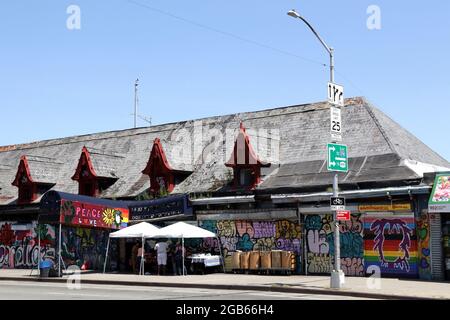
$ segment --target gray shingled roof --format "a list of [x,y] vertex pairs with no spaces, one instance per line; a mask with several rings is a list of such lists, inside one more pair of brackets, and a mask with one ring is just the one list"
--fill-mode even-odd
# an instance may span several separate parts
[[7,191],[13,188],[11,188],[11,184],[15,178],[15,174],[14,169],[12,166],[8,166],[0,163],[0,204],[4,203],[8,203],[13,200],[16,196]]
[[63,163],[56,160],[57,159],[46,157],[40,156],[26,155],[31,177],[35,182],[53,184],[51,183],[55,183],[54,177],[58,176],[59,172],[61,169]]
[[[107,177],[118,177],[117,181],[100,196],[109,198],[135,196],[149,188],[149,178],[141,173],[148,161],[154,139],[159,138],[170,164],[174,169],[193,172],[186,180],[175,188],[174,193],[208,192],[220,190],[231,181],[232,170],[224,165],[231,155],[234,142],[241,120],[250,136],[250,142],[261,160],[272,163],[272,168],[264,171],[266,176],[258,189],[275,189],[281,187],[302,187],[331,184],[330,173],[325,171],[326,145],[329,139],[329,106],[325,102],[236,114],[134,129],[101,133],[43,141],[7,147],[0,154],[0,165],[12,168],[0,170],[0,199],[17,197],[17,188],[11,186],[21,156],[27,154],[43,157],[50,155],[62,163],[61,168],[53,178],[54,190],[75,193],[79,190],[77,182],[72,180],[83,146],[87,147],[93,157],[94,169]],[[346,99],[346,107],[342,109],[344,143],[349,146],[350,172],[340,178],[346,184],[380,180],[408,180],[420,178],[424,171],[450,167],[448,162],[380,111],[361,98]],[[190,137],[203,136],[203,145],[191,143]],[[220,137],[213,138],[218,132],[222,133]]]
[[97,176],[101,177],[112,178],[119,178],[118,175],[119,169],[125,157],[115,153],[113,151],[109,151],[102,149],[95,148],[88,145],[86,145],[87,150],[89,151],[90,157],[92,164]]

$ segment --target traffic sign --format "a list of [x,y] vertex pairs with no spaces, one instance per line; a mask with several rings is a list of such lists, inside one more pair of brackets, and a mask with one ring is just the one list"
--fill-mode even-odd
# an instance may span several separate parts
[[341,107],[344,107],[344,87],[336,84],[334,83],[329,82],[328,85],[328,102],[334,105],[337,105]]
[[338,141],[342,141],[342,127],[341,114],[341,110],[338,108],[334,107],[330,107],[330,129],[332,140],[337,142]]
[[329,144],[327,145],[328,157],[328,170],[331,171],[348,172],[348,159],[347,146],[345,145],[333,144]]
[[336,219],[339,221],[350,221],[350,218],[351,212],[347,210],[342,210],[344,211],[337,211],[336,215]]
[[330,203],[331,211],[336,211],[345,210],[345,198],[343,197],[331,197],[330,199]]

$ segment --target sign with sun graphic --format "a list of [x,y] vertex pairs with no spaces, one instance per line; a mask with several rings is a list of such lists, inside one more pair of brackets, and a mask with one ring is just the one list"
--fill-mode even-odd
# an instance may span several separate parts
[[119,229],[127,226],[129,216],[129,212],[127,208],[112,208],[99,205],[84,203],[76,201],[71,201],[61,200],[61,213],[60,222],[66,225],[86,226],[111,229]]

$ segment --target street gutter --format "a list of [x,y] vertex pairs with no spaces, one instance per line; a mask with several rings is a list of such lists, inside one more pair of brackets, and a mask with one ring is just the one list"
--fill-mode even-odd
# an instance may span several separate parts
[[[444,299],[425,297],[407,296],[387,294],[370,293],[355,291],[349,291],[333,289],[325,289],[303,288],[290,286],[270,285],[233,285],[211,284],[181,283],[149,282],[141,282],[121,280],[117,281],[105,280],[93,280],[81,280],[80,283],[106,285],[134,286],[159,287],[188,288],[220,289],[225,290],[243,290],[258,291],[273,292],[296,293],[326,295],[355,297],[375,299],[398,300],[444,300]],[[69,279],[62,278],[35,278],[13,277],[0,277],[0,281],[14,281],[37,282],[60,283],[67,283]]]

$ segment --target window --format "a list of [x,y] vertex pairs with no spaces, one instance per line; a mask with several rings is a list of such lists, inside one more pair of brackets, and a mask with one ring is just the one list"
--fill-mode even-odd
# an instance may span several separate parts
[[239,171],[239,184],[242,186],[251,186],[254,182],[254,172],[250,169],[240,168],[242,169],[238,169]]
[[19,188],[19,192],[18,203],[31,203],[34,199],[34,194],[32,185],[31,184],[29,185],[20,185]]
[[94,197],[96,192],[95,193],[94,183],[92,182],[88,182],[80,181],[79,184],[79,194],[82,195]]

